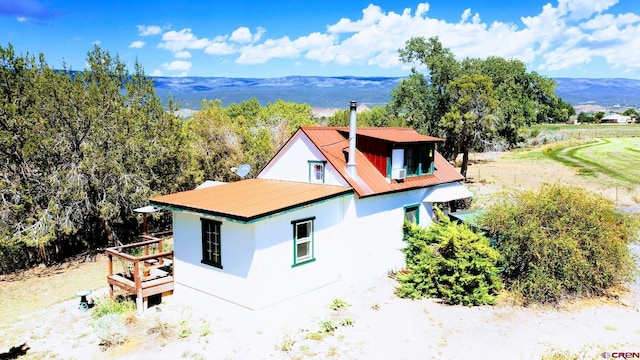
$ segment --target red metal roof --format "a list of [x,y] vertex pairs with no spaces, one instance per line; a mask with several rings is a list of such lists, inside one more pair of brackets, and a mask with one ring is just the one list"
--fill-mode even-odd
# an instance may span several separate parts
[[224,217],[246,222],[327,199],[351,193],[352,189],[348,187],[263,179],[248,179],[230,183],[155,197],[150,199],[151,204]]
[[[304,133],[323,154],[327,160],[354,189],[358,196],[363,197],[431,186],[464,180],[463,176],[436,151],[435,156],[435,170],[433,174],[424,176],[412,177],[402,180],[388,180],[366,157],[362,152],[356,149],[356,165],[357,177],[353,178],[347,173],[345,151],[348,151],[348,129],[343,127],[302,127],[298,131]],[[421,135],[412,129],[404,128],[357,128],[357,134],[375,137],[394,142],[442,141],[442,139]],[[347,135],[343,135],[346,129]]]
[[[444,141],[444,139],[420,134],[411,128],[385,127],[371,127],[369,128],[357,128],[356,133],[359,136],[366,136],[396,143],[428,142],[439,142]],[[341,132],[346,132],[348,138],[349,128],[335,128]]]

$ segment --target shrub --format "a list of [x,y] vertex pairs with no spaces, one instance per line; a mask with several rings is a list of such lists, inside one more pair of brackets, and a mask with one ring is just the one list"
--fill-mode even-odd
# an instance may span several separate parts
[[628,245],[638,224],[629,216],[617,211],[611,201],[598,194],[591,193],[581,188],[562,186],[558,184],[544,184],[539,191],[526,191],[514,194],[512,198],[505,198],[490,208],[479,220],[482,225],[491,229],[498,237],[497,246],[504,258],[503,278],[509,290],[522,296],[525,302],[552,303],[568,297],[586,297],[601,294],[608,288],[630,279],[635,269]]
[[306,338],[311,340],[320,341],[324,338],[326,333],[321,330],[322,331],[316,332],[312,332],[308,334]]
[[320,321],[318,333],[331,333],[338,328],[338,327],[334,321],[330,320]]
[[112,314],[121,315],[129,314],[134,312],[136,308],[135,302],[129,300],[123,299],[119,299],[113,300],[108,297],[102,297],[97,299],[92,310],[92,316],[96,319],[108,314]]
[[295,340],[293,339],[288,335],[286,335],[280,344],[276,346],[276,349],[280,351],[287,352],[291,351],[293,348],[295,344]]
[[122,317],[116,314],[107,314],[100,317],[94,322],[94,328],[102,346],[110,347],[122,344],[126,341],[128,333],[125,322]]
[[335,298],[331,303],[329,306],[329,308],[335,311],[346,308],[346,307],[350,306],[350,304],[344,300],[340,298]]
[[503,287],[498,275],[500,256],[496,250],[491,248],[486,237],[473,231],[466,226],[453,223],[440,213],[440,221],[432,223],[429,228],[423,229],[416,225],[406,222],[403,229],[408,244],[403,250],[406,257],[407,268],[396,275],[400,285],[396,290],[398,296],[408,298],[437,297],[449,304],[462,304],[467,305],[494,304],[495,294]]
[[355,324],[354,320],[350,318],[344,318],[344,319],[340,321],[339,325],[343,327],[352,326],[356,325]]
[[174,326],[168,321],[164,317],[155,315],[151,320],[146,321],[148,325],[147,334],[156,334],[165,339],[169,339],[174,335],[176,331]]

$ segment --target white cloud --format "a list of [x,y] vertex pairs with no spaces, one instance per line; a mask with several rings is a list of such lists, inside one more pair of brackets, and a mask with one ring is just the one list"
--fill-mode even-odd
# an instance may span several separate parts
[[[247,27],[238,27],[230,34],[219,34],[212,37],[199,37],[188,28],[164,33],[158,48],[170,50],[178,58],[188,58],[193,51],[202,51],[206,54],[226,57],[235,56],[235,62],[241,64],[264,64],[273,59],[295,59],[298,64],[303,60],[342,65],[366,65],[384,68],[407,68],[399,61],[398,52],[411,37],[436,37],[458,57],[484,58],[491,56],[520,59],[530,67],[547,70],[560,70],[587,65],[598,55],[614,66],[640,67],[640,56],[620,56],[640,47],[640,15],[634,13],[618,14],[608,12],[619,0],[557,0],[544,5],[538,13],[521,17],[517,23],[499,21],[483,22],[481,14],[469,8],[462,11],[458,22],[449,22],[429,16],[430,3],[418,3],[414,11],[408,7],[400,13],[385,10],[373,3],[363,9],[360,19],[343,18],[327,26],[325,32],[314,32],[294,38],[287,36],[263,39],[267,29],[259,27],[253,31]],[[189,71],[190,65],[173,63],[162,65],[167,70]],[[149,32],[151,27],[139,27],[140,34]]]
[[612,26],[610,25],[623,26],[632,25],[640,23],[640,16],[636,14],[628,13],[624,14],[615,15],[609,14],[605,14],[599,15],[588,21],[580,25],[581,28],[587,30],[594,30],[602,28]]
[[459,22],[463,23],[467,22],[467,21],[471,14],[471,10],[472,9],[468,8],[467,9],[466,8],[461,16],[461,21]]
[[380,7],[372,4],[371,4],[361,12],[364,14],[362,19],[355,21],[350,20],[352,19],[343,18],[336,24],[328,27],[328,31],[331,33],[356,32],[364,30],[369,27],[377,23],[381,18],[385,16],[382,12]]
[[231,34],[230,40],[239,43],[247,43],[252,42],[253,38],[253,37],[249,28],[245,27],[241,27],[237,29]]
[[266,31],[267,30],[262,27],[257,27],[256,31],[253,35],[253,37],[252,41],[255,42],[259,41],[262,37],[262,36]]
[[266,31],[264,28],[260,27],[257,28],[255,33],[253,35],[248,27],[240,27],[234,31],[231,35],[229,39],[230,40],[237,43],[251,43],[256,42],[260,40],[262,36]]
[[429,3],[419,3],[416,9],[416,16],[421,17],[429,11],[430,7]]
[[154,25],[146,26],[142,25],[138,25],[137,28],[138,28],[138,32],[140,36],[145,36],[158,35],[162,33],[162,29],[160,26]]
[[292,41],[287,36],[276,40],[268,39],[262,44],[243,47],[240,55],[236,62],[240,64],[262,64],[273,58],[293,58],[298,56],[300,52]]
[[174,53],[174,56],[177,58],[191,58],[192,55],[191,54],[189,51],[178,51]]
[[237,51],[236,47],[232,44],[230,44],[223,40],[216,40],[207,45],[204,50],[205,54],[216,55],[228,55],[236,53]]
[[19,22],[26,22],[27,20],[27,18],[25,17],[18,17],[17,20]]
[[606,10],[618,3],[619,0],[558,0],[558,8],[572,20],[588,19],[592,15]]
[[190,70],[192,66],[191,62],[177,60],[170,63],[163,63],[162,66],[165,70],[170,71],[186,71]]
[[158,69],[155,70],[149,75],[154,76],[163,76],[163,72]]
[[140,41],[133,41],[129,46],[129,48],[140,48],[144,47],[145,43],[146,42]]
[[337,52],[339,48],[335,45],[336,41],[336,36],[318,33],[313,33],[306,37],[299,39],[298,44],[301,48],[301,50],[305,50],[307,59],[319,61],[322,63],[327,63],[334,60]]
[[178,52],[187,49],[201,50],[207,47],[211,41],[205,38],[198,38],[192,33],[190,28],[186,28],[179,31],[171,31],[167,32],[162,35],[162,41],[157,47],[167,49],[173,52]]

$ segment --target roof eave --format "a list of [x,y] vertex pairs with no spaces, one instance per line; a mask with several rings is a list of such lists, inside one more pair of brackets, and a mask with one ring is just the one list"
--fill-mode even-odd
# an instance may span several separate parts
[[250,216],[245,216],[206,209],[191,207],[183,205],[164,202],[150,199],[150,204],[174,210],[185,211],[226,218],[236,222],[249,223],[253,222],[285,212],[308,206],[312,204],[323,202],[331,199],[349,195],[355,191],[351,188],[347,188],[343,191],[324,196],[292,205],[268,211]]

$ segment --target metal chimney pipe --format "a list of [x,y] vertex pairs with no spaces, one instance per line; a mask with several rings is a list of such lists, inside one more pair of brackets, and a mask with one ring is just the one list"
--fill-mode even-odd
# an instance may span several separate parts
[[356,147],[356,115],[357,101],[350,101],[350,118],[349,141],[349,149],[347,167],[347,172],[350,176],[355,178],[357,176],[355,155]]

